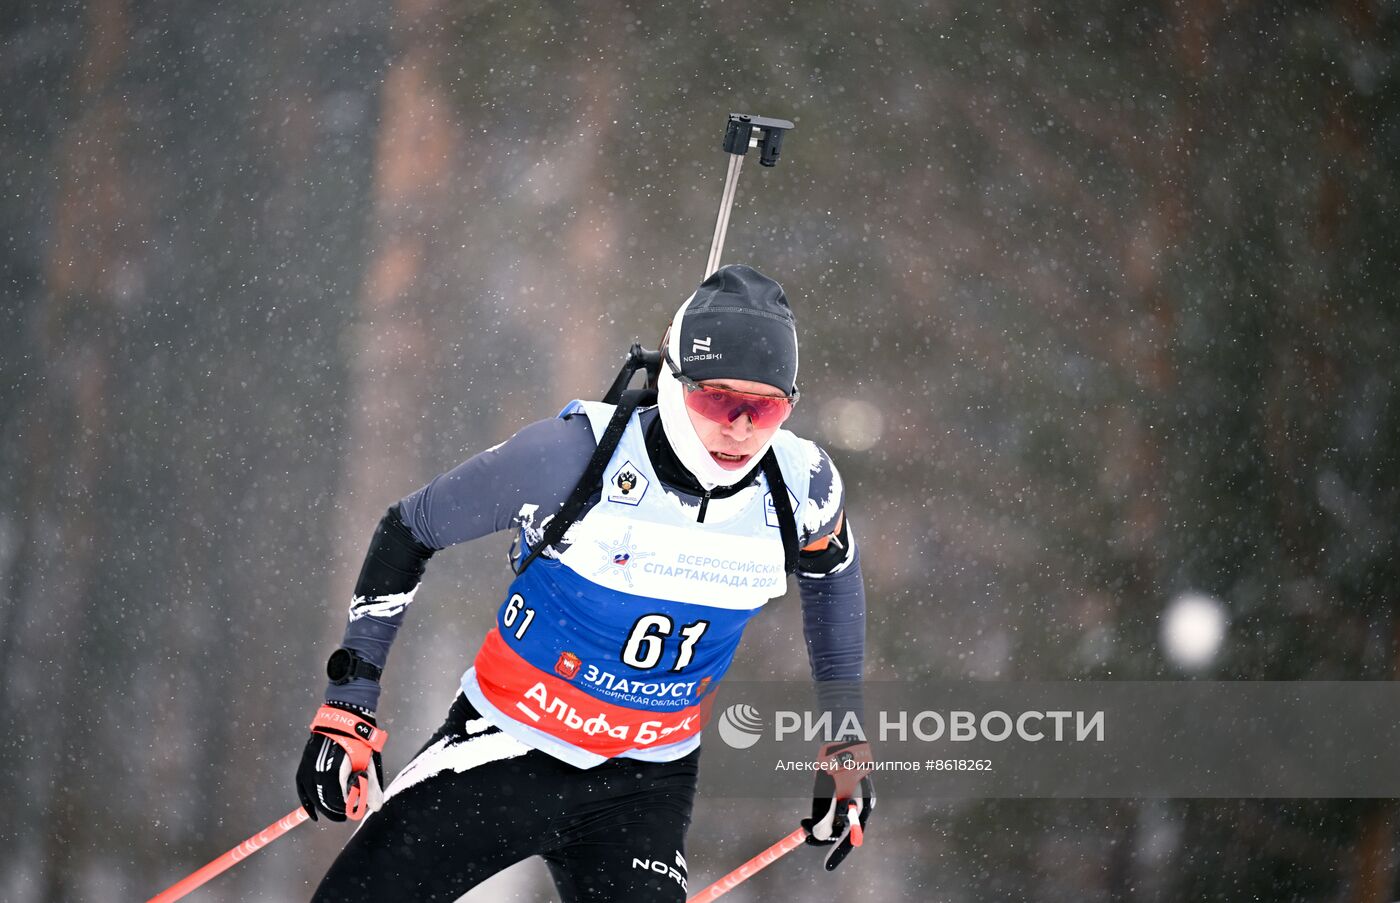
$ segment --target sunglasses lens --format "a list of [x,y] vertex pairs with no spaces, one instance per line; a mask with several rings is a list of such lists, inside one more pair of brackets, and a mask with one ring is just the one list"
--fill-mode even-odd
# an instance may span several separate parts
[[715,387],[703,386],[686,392],[686,404],[702,417],[718,423],[729,423],[747,414],[756,430],[779,425],[785,421],[792,411],[791,399],[784,397],[772,397],[735,392]]

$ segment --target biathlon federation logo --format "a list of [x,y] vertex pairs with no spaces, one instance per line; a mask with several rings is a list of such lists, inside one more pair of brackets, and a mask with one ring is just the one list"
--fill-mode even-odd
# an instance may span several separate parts
[[652,557],[654,553],[636,551],[631,540],[631,528],[628,529],[621,541],[616,543],[597,542],[598,547],[603,550],[608,559],[593,575],[597,577],[610,570],[615,569],[621,574],[629,588],[633,585],[630,567],[634,561]]
[[718,720],[718,731],[722,739],[733,749],[746,749],[754,745],[760,739],[763,723],[760,713],[754,707],[741,703],[737,703],[727,707]]
[[649,480],[629,459],[606,480],[606,491],[605,496],[608,501],[633,506],[639,505],[649,486]]

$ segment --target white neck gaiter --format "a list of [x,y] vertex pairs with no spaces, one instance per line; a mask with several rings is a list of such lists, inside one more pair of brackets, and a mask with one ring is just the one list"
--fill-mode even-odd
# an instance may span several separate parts
[[[671,372],[670,368],[664,360],[661,365],[658,381],[658,404],[664,432],[673,450],[681,463],[707,491],[719,487],[728,487],[742,480],[758,463],[767,452],[776,436],[777,432],[751,457],[751,467],[730,470],[719,465],[707,450],[694,430],[684,399],[684,388]],[[668,346],[672,362],[680,360],[681,319],[690,302],[689,298],[677,312],[671,326]]]

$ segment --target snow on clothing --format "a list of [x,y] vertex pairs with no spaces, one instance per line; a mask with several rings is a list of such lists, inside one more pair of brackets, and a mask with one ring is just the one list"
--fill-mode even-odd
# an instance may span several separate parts
[[536,854],[545,860],[563,903],[683,903],[689,886],[684,845],[696,788],[699,750],[676,761],[657,763],[615,759],[589,770],[579,770],[500,731],[459,695],[442,726],[388,788],[385,807],[367,818],[345,846],[318,887],[312,903],[376,903],[411,900],[421,903],[451,903],[492,874]]
[[[468,698],[493,724],[522,743],[585,769],[617,756],[655,761],[679,759],[699,745],[700,704],[728,668],[745,623],[767,600],[786,592],[782,544],[764,479],[758,468],[733,488],[703,493],[672,460],[654,408],[635,413],[605,473],[602,487],[555,549],[547,549],[510,587],[493,629],[461,683]],[[574,486],[609,418],[612,406],[574,402],[557,419],[531,424],[510,440],[469,460],[403,500],[391,514],[424,561],[435,550],[515,526],[521,533],[523,557]],[[844,549],[823,555],[819,567],[803,555],[797,575],[811,665],[820,690],[823,682],[860,680],[863,647],[864,597],[857,550],[846,529]],[[822,449],[782,430],[773,443],[791,494],[802,545],[837,532],[844,499],[839,475]],[[380,667],[417,588],[421,566],[372,569],[367,558],[343,643]],[[328,688],[327,699],[375,709],[379,684],[360,679]]]

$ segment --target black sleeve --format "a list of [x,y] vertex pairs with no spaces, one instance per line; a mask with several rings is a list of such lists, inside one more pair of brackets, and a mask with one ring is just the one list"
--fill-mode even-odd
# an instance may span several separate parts
[[823,709],[839,713],[852,710],[863,717],[860,687],[863,674],[866,602],[858,548],[847,518],[842,517],[825,548],[801,553],[797,570],[797,582],[802,603],[803,627],[819,703]]
[[[399,505],[389,508],[376,529],[357,581],[342,645],[356,651],[361,657],[382,669],[385,665],[390,647],[418,588],[433,550],[417,540],[399,515]],[[343,685],[327,684],[326,700],[351,704],[375,711],[381,686],[378,682],[358,677]]]

